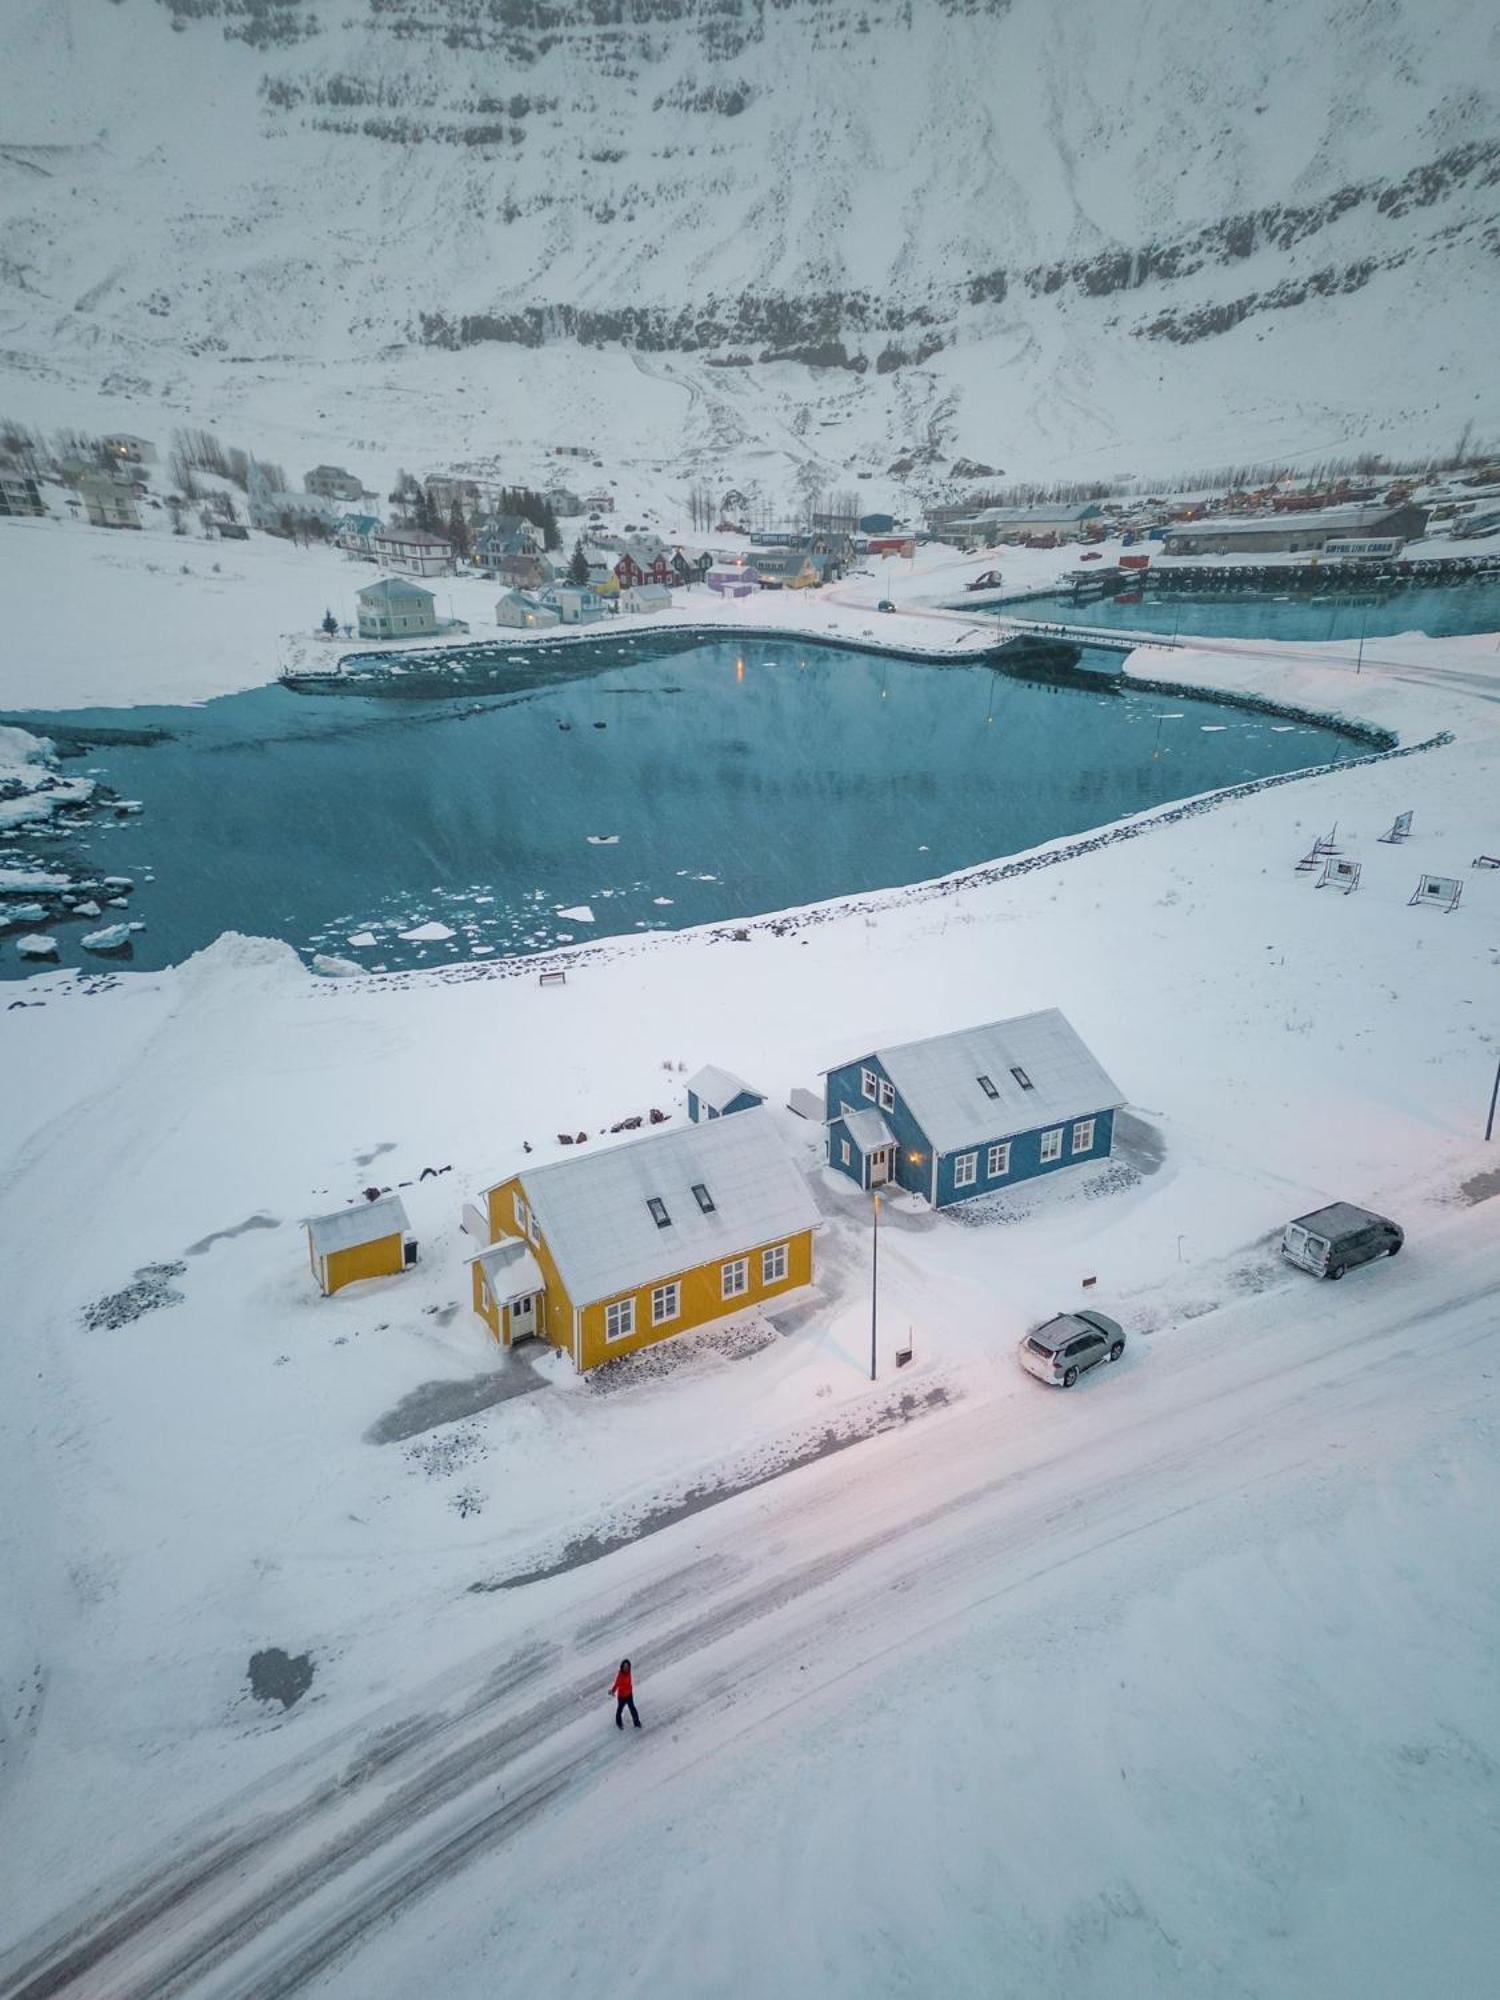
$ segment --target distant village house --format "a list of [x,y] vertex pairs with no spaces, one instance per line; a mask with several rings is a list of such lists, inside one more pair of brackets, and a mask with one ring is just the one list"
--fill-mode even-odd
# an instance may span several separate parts
[[158,460],[157,449],[151,440],[129,434],[110,434],[102,440],[103,449],[112,460],[134,467],[144,467],[156,464]]
[[141,525],[140,513],[130,484],[122,482],[107,471],[85,472],[77,481],[77,490],[83,501],[88,522],[92,525],[113,528],[139,529]]
[[307,492],[329,500],[355,504],[365,497],[365,490],[358,478],[337,466],[321,465],[306,473],[304,484]]
[[430,636],[438,632],[434,593],[400,578],[387,578],[361,589],[357,594],[359,638],[376,640]]
[[557,626],[562,620],[560,611],[556,607],[525,591],[512,589],[500,597],[496,604],[495,617],[497,625],[513,628],[542,630]]
[[416,575],[434,575],[450,573],[452,566],[452,546],[445,538],[420,529],[386,526],[377,530],[370,539],[376,559],[387,567]]

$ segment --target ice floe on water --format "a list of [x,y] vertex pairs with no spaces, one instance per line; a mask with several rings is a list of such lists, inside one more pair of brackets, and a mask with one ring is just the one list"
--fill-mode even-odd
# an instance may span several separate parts
[[369,948],[376,946],[377,938],[371,930],[363,930],[348,936],[347,943],[353,948]]
[[574,906],[557,908],[555,914],[570,921],[593,923],[597,920],[592,909],[587,903]]
[[591,835],[585,836],[589,845],[611,845],[618,844],[620,838],[619,834],[603,835]]
[[433,920],[408,930],[398,933],[403,941],[418,943],[445,941],[454,937],[455,933],[451,927],[439,921]]
[[108,954],[125,951],[131,944],[133,933],[137,927],[129,923],[118,923],[84,935],[80,941],[84,949],[100,954]]

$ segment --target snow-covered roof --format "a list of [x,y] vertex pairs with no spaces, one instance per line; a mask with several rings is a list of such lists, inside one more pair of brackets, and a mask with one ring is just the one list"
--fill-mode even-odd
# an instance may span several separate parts
[[1097,516],[1102,510],[1097,502],[1039,503],[1032,505],[999,506],[983,509],[971,517],[976,521],[999,524],[1016,523],[1066,524]]
[[434,593],[408,580],[399,578],[387,578],[358,590],[357,597],[360,602],[376,601],[385,602],[415,598],[425,599],[430,605],[434,600]]
[[1273,513],[1208,517],[1170,524],[1164,531],[1166,538],[1273,532],[1358,532],[1388,518],[1399,509],[1383,502],[1366,502],[1341,505],[1318,509],[1284,509]]
[[[779,1142],[769,1111],[758,1107],[736,1115],[574,1155],[549,1165],[524,1169],[520,1177],[534,1215],[575,1305],[581,1306],[813,1228],[819,1219],[808,1185]],[[659,1200],[668,1220],[659,1225],[647,1203]],[[704,1209],[694,1187],[703,1189],[710,1206]]]
[[363,1202],[328,1215],[306,1219],[314,1253],[320,1256],[366,1244],[396,1233],[410,1234],[410,1225],[400,1196],[390,1195],[371,1202]]
[[872,1150],[895,1143],[895,1136],[885,1119],[877,1110],[869,1109],[847,1110],[841,1114],[843,1124],[862,1155],[868,1155]]
[[410,546],[448,550],[451,545],[444,537],[426,531],[392,526],[380,530],[380,539],[392,545]]
[[687,1087],[699,1100],[720,1111],[737,1096],[744,1092],[759,1097],[763,1095],[736,1075],[716,1065],[705,1065],[689,1079]]
[[506,1239],[470,1257],[467,1261],[478,1264],[483,1271],[492,1297],[498,1305],[506,1305],[545,1289],[545,1280],[539,1265],[525,1243],[519,1239]]
[[1124,1096],[1057,1008],[874,1052],[933,1148],[944,1153],[985,1140],[997,1139],[1119,1106]]

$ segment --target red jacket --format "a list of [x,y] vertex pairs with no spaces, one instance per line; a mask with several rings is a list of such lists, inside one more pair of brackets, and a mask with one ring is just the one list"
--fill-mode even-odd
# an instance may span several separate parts
[[633,1678],[630,1671],[622,1669],[617,1675],[611,1689],[611,1693],[619,1700],[629,1700],[633,1694]]

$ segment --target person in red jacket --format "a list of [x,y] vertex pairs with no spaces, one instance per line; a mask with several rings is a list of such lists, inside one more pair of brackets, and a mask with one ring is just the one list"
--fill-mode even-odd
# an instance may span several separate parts
[[617,1698],[616,1727],[623,1729],[623,1714],[628,1707],[635,1727],[640,1728],[641,1724],[633,1696],[633,1679],[630,1659],[623,1659],[610,1691]]

